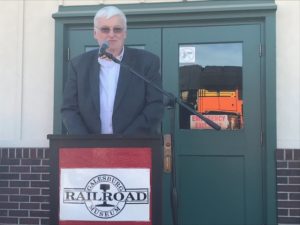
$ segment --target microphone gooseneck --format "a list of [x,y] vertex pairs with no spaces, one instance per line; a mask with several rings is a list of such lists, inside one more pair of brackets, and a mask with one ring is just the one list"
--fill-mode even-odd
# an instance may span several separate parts
[[221,128],[220,126],[200,113],[191,108],[173,95],[174,94],[165,91],[165,90],[153,83],[145,77],[134,70],[128,65],[124,63],[123,63],[115,57],[110,53],[105,50],[109,47],[109,43],[106,41],[104,41],[99,50],[99,56],[105,56],[121,66],[126,68],[130,71],[135,75],[140,78],[152,87],[154,88],[167,97],[182,107],[186,108],[188,110],[199,117],[201,119],[208,125],[216,130],[220,130]]

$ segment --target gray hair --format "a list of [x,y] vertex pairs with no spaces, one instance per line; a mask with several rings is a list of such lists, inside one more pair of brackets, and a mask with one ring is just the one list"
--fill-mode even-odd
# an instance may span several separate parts
[[124,22],[124,27],[126,31],[127,27],[127,20],[125,14],[118,8],[114,6],[106,6],[97,11],[96,15],[95,13],[94,22],[94,26],[96,25],[97,19],[103,17],[107,19],[108,19],[114,16],[120,16],[123,22]]

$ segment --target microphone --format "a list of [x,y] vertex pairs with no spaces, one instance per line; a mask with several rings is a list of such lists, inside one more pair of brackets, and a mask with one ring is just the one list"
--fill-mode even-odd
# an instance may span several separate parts
[[106,54],[106,49],[110,48],[109,47],[109,45],[108,41],[104,41],[101,46],[99,50],[99,55],[100,57]]
[[114,57],[112,53],[106,51],[106,49],[110,48],[109,47],[109,45],[108,41],[105,40],[105,42],[104,40],[100,48],[99,49],[99,54],[98,52],[99,57],[105,56],[110,59],[116,63],[120,64],[122,62],[119,60],[115,57]]

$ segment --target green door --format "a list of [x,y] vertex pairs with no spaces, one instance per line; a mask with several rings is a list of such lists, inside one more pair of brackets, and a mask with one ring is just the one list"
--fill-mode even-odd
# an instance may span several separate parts
[[[261,94],[260,85],[261,81],[260,70],[260,25],[216,26],[180,28],[167,28],[163,30],[163,72],[164,88],[170,91],[194,108],[222,125],[222,131],[217,131],[210,129],[194,117],[177,107],[177,114],[175,124],[175,142],[177,169],[177,183],[179,202],[179,224],[186,225],[240,225],[244,224],[258,225],[263,223],[263,186],[261,134]],[[185,96],[188,92],[188,100]]]
[[[131,47],[140,48],[146,49],[154,53],[160,57],[161,55],[161,29],[155,28],[151,29],[128,29],[128,33],[126,41],[126,45]],[[84,52],[99,47],[97,43],[93,37],[93,29],[89,28],[81,27],[72,27],[67,31],[69,50],[69,59]]]
[[[193,103],[192,107],[215,120],[222,119],[227,121],[224,126],[224,130],[216,131],[209,129],[199,121],[184,112],[177,107],[177,114],[175,124],[175,144],[177,163],[177,184],[179,196],[179,220],[181,225],[227,225],[240,225],[245,224],[254,225],[263,224],[263,186],[261,136],[261,122],[260,61],[259,53],[260,45],[260,25],[238,25],[234,26],[214,26],[208,27],[128,29],[127,45],[134,47],[147,49],[160,56],[162,60],[162,71],[164,88],[184,100],[183,93],[189,92],[193,97]],[[69,54],[72,57],[97,46],[93,36],[92,30],[80,27],[72,27],[67,31]],[[169,198],[170,174],[164,174],[164,192],[163,217],[164,225],[171,224],[171,208]],[[168,113],[166,110],[163,128],[164,132],[168,132]]]

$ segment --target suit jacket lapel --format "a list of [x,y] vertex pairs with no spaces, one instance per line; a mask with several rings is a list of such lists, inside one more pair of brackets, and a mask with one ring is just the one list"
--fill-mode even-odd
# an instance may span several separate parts
[[[121,66],[120,69],[119,77],[117,87],[115,98],[114,107],[114,111],[118,108],[119,104],[120,104],[125,92],[129,85],[133,76],[127,68],[123,66]],[[129,49],[125,48],[123,57],[122,62],[123,63],[127,65],[128,65],[131,60],[131,56],[128,52],[128,50]]]
[[[100,106],[99,87],[99,78],[100,66],[98,62],[98,55],[99,54],[95,54],[91,63],[91,66],[89,72],[89,80],[91,89],[91,93],[93,101],[97,114],[98,115],[100,116]],[[98,51],[96,52],[98,53]]]

